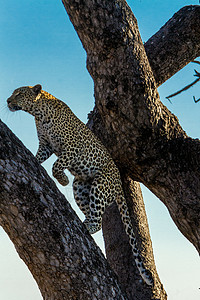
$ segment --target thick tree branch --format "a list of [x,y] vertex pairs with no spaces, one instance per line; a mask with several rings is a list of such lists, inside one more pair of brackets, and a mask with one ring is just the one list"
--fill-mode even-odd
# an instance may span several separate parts
[[162,84],[187,64],[192,61],[197,57],[200,56],[200,5],[191,5],[182,8],[155,34],[145,43],[145,47],[148,58],[153,71],[156,82],[158,86]]
[[[177,118],[160,102],[152,72],[139,33],[136,20],[125,1],[98,1],[98,4],[91,1],[75,1],[71,0],[63,2],[74,26],[87,52],[87,67],[94,80],[97,109],[101,116],[101,131],[107,134],[103,138],[105,144],[110,150],[113,157],[122,169],[127,170],[132,178],[142,182],[162,200],[168,208],[173,220],[184,235],[200,250],[199,237],[199,181],[200,175],[198,166],[200,150],[200,141],[189,139],[178,122]],[[94,115],[92,124],[96,124]]]
[[107,299],[126,299],[121,292],[116,279],[109,267],[104,257],[83,225],[73,211],[65,198],[56,187],[55,183],[50,179],[45,170],[41,167],[33,156],[0,120],[0,224],[7,233],[14,244],[18,253],[29,268],[39,287],[44,299],[94,299],[94,295],[98,300]]

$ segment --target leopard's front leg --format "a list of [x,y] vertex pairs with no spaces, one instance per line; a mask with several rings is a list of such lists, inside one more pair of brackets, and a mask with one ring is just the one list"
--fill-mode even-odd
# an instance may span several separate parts
[[53,165],[52,172],[53,176],[57,179],[60,184],[64,186],[68,185],[69,181],[68,177],[67,176],[64,172],[65,169],[68,168],[69,165],[67,161],[67,155],[66,153],[62,153],[58,158]]
[[50,157],[53,153],[52,147],[48,141],[47,137],[44,132],[43,134],[43,129],[40,122],[36,119],[35,119],[37,131],[39,142],[39,146],[38,150],[36,154],[36,158],[39,162],[40,164],[42,163]]

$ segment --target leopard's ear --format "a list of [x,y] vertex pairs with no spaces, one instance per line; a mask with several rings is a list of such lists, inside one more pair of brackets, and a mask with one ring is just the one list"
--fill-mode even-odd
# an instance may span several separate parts
[[33,92],[37,95],[41,92],[42,88],[43,87],[39,84],[36,85],[32,87]]

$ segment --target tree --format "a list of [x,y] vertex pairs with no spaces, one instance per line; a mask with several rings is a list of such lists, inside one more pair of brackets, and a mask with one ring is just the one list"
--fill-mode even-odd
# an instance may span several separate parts
[[[179,125],[177,118],[168,111],[160,101],[156,88],[186,64],[199,55],[199,6],[184,7],[154,36],[145,45],[146,53],[139,34],[136,20],[125,1],[70,1],[62,1],[87,53],[87,66],[95,85],[96,106],[90,116],[89,125],[108,148],[120,169],[127,200],[129,200],[130,211],[134,211],[134,221],[139,242],[142,246],[145,262],[153,273],[156,283],[153,291],[145,287],[138,279],[139,277],[129,270],[135,280],[132,288],[119,276],[122,286],[126,291],[128,299],[166,299],[166,295],[156,273],[143,203],[138,183],[133,180],[142,182],[160,198],[168,208],[173,219],[181,231],[195,246],[199,251],[199,214],[198,182],[199,174],[198,165],[199,141],[190,139]],[[2,179],[0,187],[1,208],[0,223],[11,238],[19,254],[28,266],[36,280],[45,299],[90,299],[95,294],[97,299],[124,299],[115,277],[81,225],[44,171],[2,123],[1,125],[1,175]],[[107,222],[108,218],[115,222],[116,210],[111,207],[104,218],[104,231],[108,259],[116,272],[127,273],[127,260],[132,260],[128,246],[124,247],[129,254],[122,255],[125,263],[116,268],[115,260],[121,255],[113,253],[115,249],[112,238],[118,235],[109,233],[113,225]],[[122,240],[123,230],[119,231],[120,223],[117,232]]]

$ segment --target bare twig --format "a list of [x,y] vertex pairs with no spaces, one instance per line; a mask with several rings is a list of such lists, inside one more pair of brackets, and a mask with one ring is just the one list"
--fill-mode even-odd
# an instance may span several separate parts
[[191,62],[195,63],[200,64],[200,62],[195,60]]
[[[200,80],[200,77],[193,82],[182,89],[173,94],[170,95],[166,97],[169,101],[169,98],[171,98],[175,96],[188,89],[195,84]],[[197,76],[196,74],[195,76]]]
[[200,77],[200,73],[196,70],[194,70],[195,72],[194,76],[199,77]]
[[196,100],[194,95],[193,98],[193,99],[195,103],[199,102],[200,100],[200,98]]
[[[184,91],[185,91],[194,85],[199,81],[200,81],[200,73],[196,70],[194,70],[195,72],[194,76],[198,77],[197,79],[188,85],[186,86],[182,89],[166,97],[171,103],[170,98],[171,98],[183,92]],[[193,95],[194,102],[197,103],[199,100],[200,102],[200,97],[197,101]],[[198,61],[192,61],[195,63],[200,64],[200,62]]]

